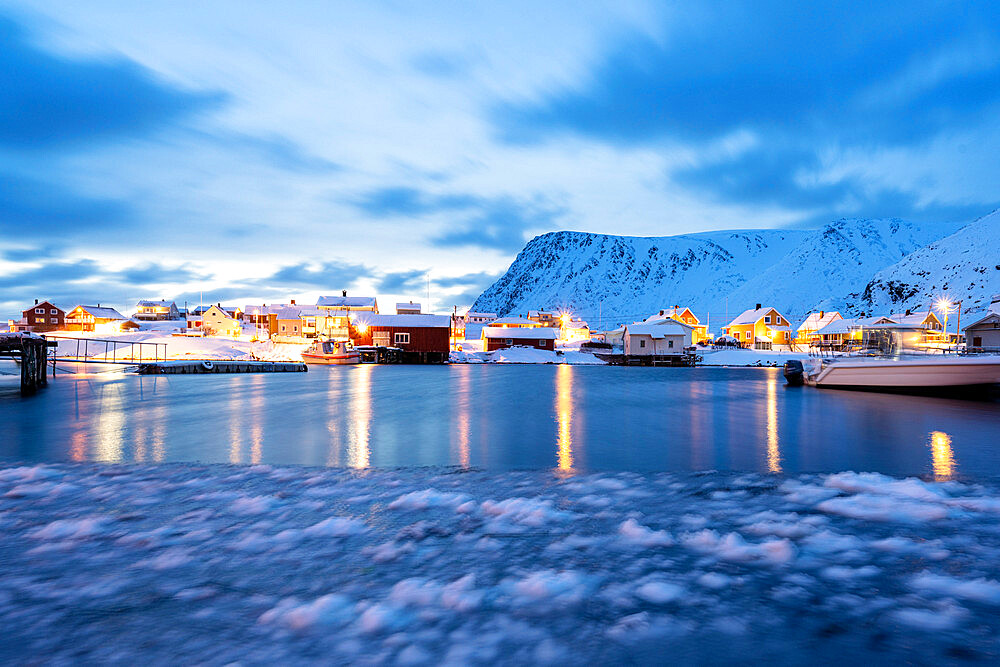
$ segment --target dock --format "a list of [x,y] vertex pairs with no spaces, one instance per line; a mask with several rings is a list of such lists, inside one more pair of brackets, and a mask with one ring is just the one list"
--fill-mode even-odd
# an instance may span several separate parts
[[23,396],[35,393],[41,387],[47,385],[46,367],[49,348],[53,348],[57,345],[38,336],[25,333],[5,333],[0,335],[0,356],[14,359],[20,366],[20,389]]
[[302,362],[235,361],[225,360],[183,360],[181,361],[171,361],[144,363],[138,364],[138,374],[145,375],[172,374],[215,374],[307,372],[307,365]]

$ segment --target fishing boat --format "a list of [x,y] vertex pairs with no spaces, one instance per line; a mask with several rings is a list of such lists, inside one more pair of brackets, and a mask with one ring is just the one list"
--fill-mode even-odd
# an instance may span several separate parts
[[784,367],[784,375],[789,385],[796,386],[807,385],[816,387],[949,396],[984,395],[995,393],[1000,383],[1000,355],[984,354],[966,354],[924,346],[916,333],[899,327],[886,326],[866,330],[861,350],[848,355],[787,361]]
[[361,361],[359,352],[351,347],[349,341],[341,341],[327,340],[314,342],[312,346],[302,353],[302,359],[306,364],[329,365],[342,365],[357,364]]

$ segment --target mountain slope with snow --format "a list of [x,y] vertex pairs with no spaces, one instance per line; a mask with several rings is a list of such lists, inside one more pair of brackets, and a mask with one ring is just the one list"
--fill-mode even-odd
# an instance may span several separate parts
[[942,296],[954,301],[962,300],[962,310],[967,313],[983,311],[989,306],[991,295],[1000,292],[1000,209],[974,221],[949,236],[935,241],[876,273],[861,292],[851,298],[856,309],[868,312],[883,312],[920,309],[930,307]]
[[867,220],[852,219],[833,222],[819,230],[773,230],[727,231],[653,238],[615,236],[574,232],[556,232],[536,237],[523,249],[506,273],[481,295],[472,308],[506,314],[541,308],[567,308],[587,319],[592,326],[608,328],[641,318],[676,303],[688,306],[715,330],[741,311],[758,303],[776,306],[794,321],[815,309],[838,309],[850,312],[875,273],[957,229],[955,224],[919,224],[893,219]]

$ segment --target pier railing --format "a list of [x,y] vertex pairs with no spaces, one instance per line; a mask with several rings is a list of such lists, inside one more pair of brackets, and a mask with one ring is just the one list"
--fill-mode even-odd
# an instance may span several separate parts
[[[48,340],[58,344],[51,348],[49,361],[53,363],[57,361],[106,364],[129,365],[145,361],[161,362],[167,360],[167,343],[62,336],[49,334],[44,337]],[[67,344],[71,349],[66,349]]]

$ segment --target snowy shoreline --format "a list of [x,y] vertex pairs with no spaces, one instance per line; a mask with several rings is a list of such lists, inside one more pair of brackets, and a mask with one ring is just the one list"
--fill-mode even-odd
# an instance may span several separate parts
[[47,464],[0,468],[0,563],[0,616],[5,626],[2,649],[9,660],[201,662],[360,662],[404,664],[476,664],[662,662],[667,652],[680,661],[765,660],[786,664],[819,658],[915,659],[935,663],[997,658],[1000,619],[1000,488],[992,485],[898,479],[871,473],[783,476],[726,473],[594,474],[542,471],[496,473],[455,468],[376,470],[177,464],[146,466]]

